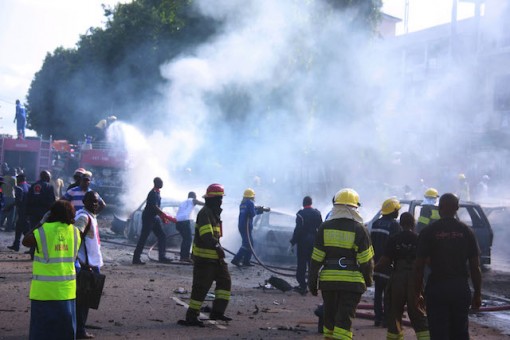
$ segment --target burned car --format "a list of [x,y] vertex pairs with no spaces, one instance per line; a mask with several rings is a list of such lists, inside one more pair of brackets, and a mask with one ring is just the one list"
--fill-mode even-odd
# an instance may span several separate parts
[[[146,201],[144,201],[136,210],[131,213],[126,222],[124,233],[128,240],[135,242],[139,239],[142,227],[142,214]],[[162,223],[163,229],[167,237],[172,236],[167,242],[167,246],[175,246],[180,245],[182,238],[177,232],[175,223],[171,222],[167,223]],[[178,208],[181,202],[167,198],[161,198],[161,208],[167,215],[176,216]],[[157,242],[156,236],[151,232],[147,241],[147,245]],[[194,227],[193,222],[191,227]]]
[[289,245],[294,231],[296,215],[274,210],[269,211],[254,217],[253,226],[254,249],[257,256],[262,262],[266,261],[270,263],[278,262],[279,263],[290,263],[294,264],[296,261],[296,255],[288,253]]
[[[459,201],[459,210],[457,211],[456,218],[468,226],[472,229],[477,239],[481,253],[480,262],[483,265],[487,265],[491,263],[491,249],[493,242],[493,231],[485,212],[479,204],[473,202],[463,201]],[[400,200],[401,207],[400,212],[405,212],[407,211],[413,215],[417,222],[422,206],[422,200]],[[372,224],[381,216],[380,211],[366,224],[370,232]]]

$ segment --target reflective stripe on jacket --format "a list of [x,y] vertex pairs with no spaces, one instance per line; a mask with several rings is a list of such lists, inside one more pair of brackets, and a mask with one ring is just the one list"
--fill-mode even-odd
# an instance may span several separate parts
[[59,222],[44,223],[40,228],[33,231],[37,244],[36,250],[34,254],[33,269],[33,274],[30,292],[30,299],[46,301],[49,300],[68,300],[76,298],[76,280],[75,261],[81,241],[78,229],[71,225]]
[[219,259],[215,245],[218,243],[221,236],[221,222],[220,220],[209,207],[205,206],[198,212],[195,228],[195,235],[193,243],[192,252],[195,259],[215,260]]
[[[328,220],[322,224],[318,231],[312,255],[312,261],[309,280],[319,280],[319,289],[328,290],[346,290],[363,293],[366,289],[365,278],[372,275],[372,260],[374,253],[368,233],[364,226],[356,221],[344,218]],[[350,266],[343,267],[326,265],[319,273],[320,268],[326,261],[326,259],[339,259],[341,258],[357,262],[360,267],[356,271]]]

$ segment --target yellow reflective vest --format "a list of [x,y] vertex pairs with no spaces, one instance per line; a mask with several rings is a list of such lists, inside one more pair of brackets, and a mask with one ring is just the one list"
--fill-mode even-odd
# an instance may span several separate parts
[[33,269],[33,274],[30,291],[30,299],[43,301],[54,300],[70,300],[76,298],[76,278],[75,261],[81,241],[80,235],[78,229],[71,225],[59,222],[44,223],[40,228],[33,231],[37,244],[36,250],[34,254]]

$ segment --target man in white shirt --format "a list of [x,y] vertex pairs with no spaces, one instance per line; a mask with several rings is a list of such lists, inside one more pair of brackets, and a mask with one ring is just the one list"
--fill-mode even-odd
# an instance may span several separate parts
[[[103,259],[100,247],[100,241],[98,225],[96,216],[99,206],[99,195],[93,191],[89,191],[85,193],[83,200],[84,207],[76,212],[75,221],[74,225],[82,232],[82,242],[78,253],[78,257],[80,268],[77,272],[81,269],[81,267],[86,265],[88,258],[88,264],[92,270],[98,273],[103,265]],[[76,333],[76,339],[89,339],[95,337],[91,334],[85,331],[85,326],[89,309],[87,304],[81,303],[77,299],[76,304],[77,330]]]
[[195,206],[198,205],[204,205],[204,203],[196,199],[196,195],[195,192],[189,192],[187,200],[181,203],[178,209],[176,217],[177,221],[176,226],[177,231],[180,233],[182,238],[180,254],[180,260],[184,262],[191,262],[190,255],[190,250],[192,241],[191,222],[191,215]]

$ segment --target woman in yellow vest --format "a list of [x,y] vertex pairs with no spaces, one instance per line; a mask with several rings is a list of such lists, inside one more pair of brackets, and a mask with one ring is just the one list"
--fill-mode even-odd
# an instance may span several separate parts
[[76,313],[75,309],[76,287],[76,280],[75,261],[81,241],[79,231],[74,225],[75,210],[69,201],[59,200],[52,205],[48,219],[42,226],[34,229],[25,236],[22,244],[28,247],[35,246],[33,265],[33,274],[30,291],[31,309],[29,339],[35,339],[39,340],[74,339],[76,331]]

